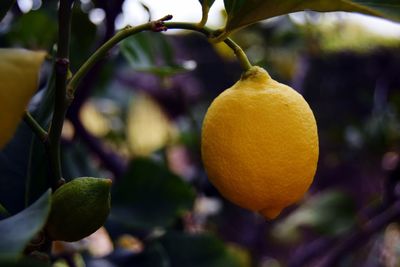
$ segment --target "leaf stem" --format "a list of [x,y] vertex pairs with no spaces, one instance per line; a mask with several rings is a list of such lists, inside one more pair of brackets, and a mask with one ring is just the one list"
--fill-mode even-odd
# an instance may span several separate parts
[[203,3],[202,6],[202,16],[201,20],[198,24],[198,27],[201,28],[205,26],[207,22],[208,18],[208,15],[210,7],[205,3]]
[[[230,38],[226,38],[223,42],[231,48],[237,57],[240,64],[243,70],[245,71],[249,70],[252,66],[252,65],[249,60],[245,53],[240,46],[231,39]],[[166,22],[165,25],[168,29],[184,29],[196,31],[200,32],[206,35],[207,39],[213,36],[213,31],[205,27],[199,27],[198,25],[190,23],[180,22]]]
[[[158,20],[139,25],[135,27],[128,26],[124,28],[117,33],[94,52],[78,70],[72,77],[67,86],[67,94],[72,95],[75,93],[77,86],[81,80],[94,65],[96,63],[101,59],[106,56],[109,51],[118,43],[128,37],[144,31],[153,31],[157,32],[164,31],[168,29],[183,29],[195,31],[202,33],[208,38],[213,35],[213,31],[205,27],[199,27],[198,24],[182,22],[165,22],[173,17],[169,15]],[[252,66],[245,53],[238,44],[229,38],[223,40],[233,51],[237,57],[243,70],[246,71]]]
[[39,124],[28,111],[26,111],[23,118],[25,122],[32,130],[40,140],[42,143],[47,144],[48,142],[48,134]]

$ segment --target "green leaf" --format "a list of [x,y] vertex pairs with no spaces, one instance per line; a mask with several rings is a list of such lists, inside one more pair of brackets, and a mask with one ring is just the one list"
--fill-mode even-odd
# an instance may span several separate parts
[[81,8],[73,8],[72,12],[73,12],[72,16],[73,18],[71,22],[71,29],[73,29],[73,34],[71,34],[70,59],[70,67],[73,72],[77,70],[86,60],[96,47],[93,45],[99,42],[99,36],[102,36],[98,32],[96,25],[91,22],[87,13],[88,12],[83,12]]
[[228,15],[231,14],[233,14],[239,11],[242,6],[246,1],[247,0],[224,0],[225,9]]
[[244,266],[240,262],[238,258],[233,255],[223,241],[210,234],[188,234],[180,232],[170,232],[160,238],[160,242],[164,248],[170,262],[169,266],[180,267],[185,267],[189,266],[194,267],[227,267],[225,266],[234,267]]
[[29,48],[30,47],[39,48],[48,50],[52,47],[56,40],[57,32],[57,22],[55,17],[45,11],[45,10],[40,9],[38,10],[29,12],[20,17],[13,23],[11,25],[10,31],[4,37],[11,43],[18,43],[20,46]]
[[18,257],[32,238],[44,227],[50,210],[51,194],[50,188],[46,193],[41,196],[34,204],[15,215],[4,220],[0,221],[0,257]]
[[228,16],[225,28],[220,35],[216,37],[216,40],[224,40],[231,32],[256,22],[277,16],[305,10],[310,10],[322,12],[340,11],[355,12],[381,17],[394,20],[400,21],[400,3],[396,0],[337,0],[310,0],[306,1],[300,0],[288,0],[284,1],[278,0],[225,0],[224,3]]
[[122,179],[114,184],[114,189],[112,197],[113,201],[112,209],[110,218],[119,222],[123,222],[126,226],[137,229],[151,229],[155,227],[166,227],[171,225],[184,212],[191,209],[194,201],[195,195],[194,190],[178,176],[170,172],[166,167],[148,159],[141,159],[139,158],[131,162],[128,170]]
[[10,8],[11,10],[11,8],[15,2],[15,0],[2,0],[2,3],[0,5],[0,22],[1,22],[3,18],[4,18],[7,13]]
[[4,149],[0,151],[0,171],[1,175],[0,184],[0,202],[12,215],[22,210],[26,207],[24,202],[27,168],[29,157],[29,148],[31,140],[33,134],[30,128],[22,121],[18,127],[16,133],[10,142],[6,145]]
[[128,61],[133,68],[138,71],[152,73],[161,76],[166,76],[181,73],[187,71],[188,69],[181,65],[175,62],[174,53],[173,48],[165,35],[144,32],[128,38],[121,43],[121,50],[122,54]]

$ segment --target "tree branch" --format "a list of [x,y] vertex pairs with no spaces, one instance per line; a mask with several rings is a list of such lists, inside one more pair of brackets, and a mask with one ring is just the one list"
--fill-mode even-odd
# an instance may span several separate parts
[[369,237],[376,233],[389,223],[394,221],[400,218],[400,201],[396,201],[394,204],[361,227],[356,230],[335,247],[329,251],[329,252],[323,259],[319,267],[329,267],[338,266],[338,262],[346,255],[354,250],[354,248],[362,245],[371,238]]
[[49,155],[51,167],[53,174],[53,178],[51,182],[51,185],[54,191],[63,179],[62,176],[60,153],[61,134],[64,120],[69,103],[66,92],[67,77],[69,69],[69,57],[70,35],[70,31],[72,7],[74,0],[60,0],[58,16],[58,32],[57,55],[55,66],[56,82],[54,113],[53,114],[49,135],[50,144]]
[[[211,37],[213,32],[206,28],[201,28],[197,25],[192,23],[176,22],[164,22],[173,18],[170,14],[158,20],[153,21],[134,27],[127,26],[116,34],[91,55],[72,77],[68,85],[67,90],[69,95],[74,95],[76,88],[80,81],[94,65],[97,62],[101,59],[117,44],[121,41],[130,36],[145,31],[153,31],[157,32],[164,31],[168,29],[183,29],[196,31],[202,33],[207,37]],[[242,68],[246,71],[251,67],[251,64],[243,50],[231,39],[227,38],[224,41],[233,51],[238,58]]]

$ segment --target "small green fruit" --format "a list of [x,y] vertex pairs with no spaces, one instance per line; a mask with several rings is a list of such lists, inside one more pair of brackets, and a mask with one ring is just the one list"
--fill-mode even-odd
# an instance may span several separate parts
[[46,231],[49,237],[53,240],[59,240],[71,242],[79,240],[91,234],[100,228],[105,222],[108,216],[110,209],[110,196],[111,180],[107,179],[87,177],[81,177],[73,180],[65,184],[55,191],[52,197],[52,207],[46,227]]

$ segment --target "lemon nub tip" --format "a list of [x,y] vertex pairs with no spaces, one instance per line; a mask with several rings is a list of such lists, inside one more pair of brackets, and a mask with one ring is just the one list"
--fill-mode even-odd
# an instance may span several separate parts
[[278,217],[282,211],[282,209],[265,208],[265,209],[260,210],[259,212],[262,216],[268,220],[272,220]]

